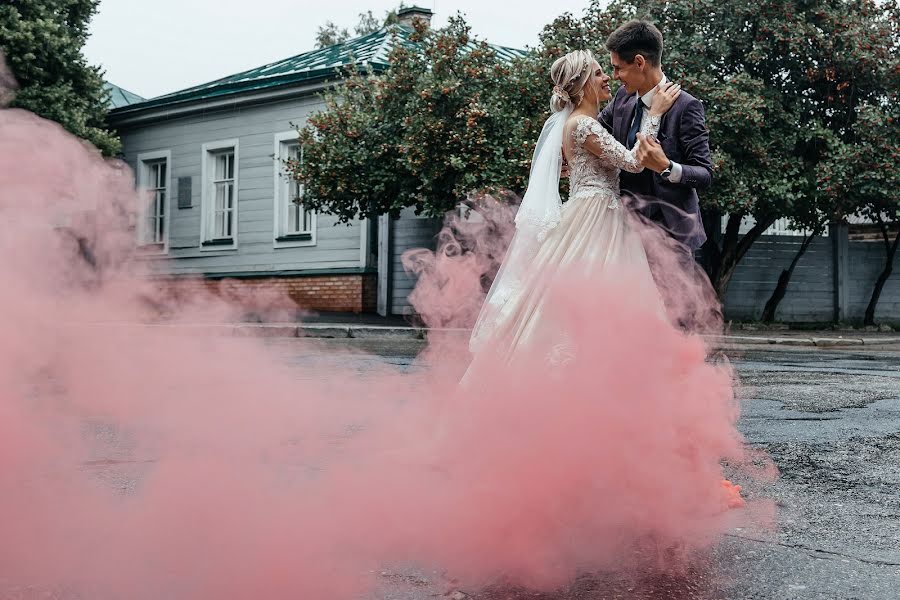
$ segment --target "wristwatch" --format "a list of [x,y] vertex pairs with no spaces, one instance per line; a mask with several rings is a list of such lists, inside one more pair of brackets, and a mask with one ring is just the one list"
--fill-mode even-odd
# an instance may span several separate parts
[[673,164],[674,163],[670,160],[667,167],[662,171],[660,172],[660,176],[664,179],[668,180],[672,172]]

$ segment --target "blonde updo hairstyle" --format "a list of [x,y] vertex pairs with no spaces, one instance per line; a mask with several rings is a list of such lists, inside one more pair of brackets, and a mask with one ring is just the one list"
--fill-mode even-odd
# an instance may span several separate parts
[[551,79],[554,85],[550,101],[551,109],[554,113],[563,110],[570,102],[573,107],[578,105],[584,95],[584,87],[592,72],[591,66],[595,59],[589,50],[576,50],[565,55],[554,62],[550,71]]

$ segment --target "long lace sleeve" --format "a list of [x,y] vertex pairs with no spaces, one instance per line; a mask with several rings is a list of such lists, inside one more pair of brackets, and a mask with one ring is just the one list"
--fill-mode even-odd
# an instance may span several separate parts
[[[603,160],[620,169],[635,173],[641,172],[643,168],[635,158],[635,153],[640,143],[638,140],[633,149],[629,150],[615,139],[597,120],[582,115],[578,120],[574,133],[575,142]],[[652,117],[646,114],[642,120],[640,132],[649,136],[656,136],[660,128],[661,117]]]

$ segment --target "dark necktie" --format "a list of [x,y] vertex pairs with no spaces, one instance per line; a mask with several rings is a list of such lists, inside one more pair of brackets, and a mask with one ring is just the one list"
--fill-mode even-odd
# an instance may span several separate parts
[[645,106],[639,97],[635,106],[635,113],[631,127],[628,132],[626,140],[626,146],[628,149],[632,149],[636,143],[636,137],[638,132],[640,131],[641,123]]

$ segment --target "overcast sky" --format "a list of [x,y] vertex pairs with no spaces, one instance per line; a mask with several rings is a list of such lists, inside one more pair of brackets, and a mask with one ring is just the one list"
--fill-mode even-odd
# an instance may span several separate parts
[[[352,31],[360,13],[371,9],[378,17],[400,4],[400,0],[153,0],[102,0],[91,26],[91,36],[84,49],[88,62],[105,68],[107,80],[139,95],[148,98],[199,84],[313,49],[316,32],[319,26],[330,20]],[[434,25],[440,27],[456,12],[464,13],[476,36],[496,44],[520,48],[536,45],[542,27],[564,12],[582,15],[590,0],[417,0],[416,4],[435,11]]]

